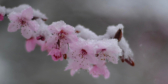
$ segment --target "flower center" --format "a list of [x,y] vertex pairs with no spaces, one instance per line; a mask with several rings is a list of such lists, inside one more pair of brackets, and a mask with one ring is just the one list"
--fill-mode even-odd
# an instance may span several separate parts
[[68,34],[64,31],[62,29],[58,34],[59,38],[62,39],[66,37],[64,36]]
[[82,55],[86,55],[87,53],[88,52],[84,49],[81,50],[82,54]]
[[40,40],[44,41],[45,39],[45,37],[40,35],[41,36],[39,36],[35,39]]
[[22,19],[20,19],[20,23],[22,26],[26,24],[26,21]]

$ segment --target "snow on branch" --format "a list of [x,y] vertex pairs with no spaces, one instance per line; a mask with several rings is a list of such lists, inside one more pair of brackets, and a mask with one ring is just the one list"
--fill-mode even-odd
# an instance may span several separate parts
[[123,35],[123,31],[124,27],[121,23],[115,26],[114,25],[107,27],[107,32],[103,35],[97,35],[97,34],[81,25],[78,25],[75,27],[65,23],[64,21],[60,21],[54,22],[48,26],[45,22],[48,18],[42,13],[38,10],[33,9],[31,6],[24,4],[17,7],[11,8],[5,8],[4,6],[0,6],[0,21],[2,21],[6,15],[10,21],[9,25],[7,29],[8,32],[15,32],[19,30],[21,30],[22,37],[23,36],[26,40],[26,48],[27,52],[31,52],[35,49],[36,45],[40,46],[42,51],[47,51],[48,53],[51,57],[53,61],[61,61],[66,60],[68,61],[68,65],[66,66],[65,70],[70,70],[70,72],[72,76],[81,69],[87,70],[92,76],[96,78],[100,76],[100,75],[104,76],[105,79],[109,78],[110,74],[110,73],[106,65],[107,62],[110,62],[114,64],[118,64],[119,58],[122,62],[126,62],[132,66],[134,66],[133,55],[133,53],[129,46],[129,45]]

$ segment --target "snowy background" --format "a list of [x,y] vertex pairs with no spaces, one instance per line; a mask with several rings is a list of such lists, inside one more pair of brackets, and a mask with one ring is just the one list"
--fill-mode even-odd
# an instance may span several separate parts
[[107,65],[111,73],[110,78],[106,80],[102,77],[95,79],[85,71],[81,71],[79,74],[75,74],[72,78],[69,71],[64,71],[67,61],[60,62],[56,62],[52,61],[51,57],[47,56],[47,52],[41,52],[39,47],[36,48],[36,50],[28,54],[25,49],[25,39],[21,35],[20,31],[13,33],[7,33],[7,27],[10,20],[6,19],[0,23],[0,84],[168,84],[168,21],[168,0],[0,0],[0,5],[8,7],[13,7],[17,6],[21,4],[28,4],[46,14],[49,19],[46,23],[50,25],[53,21],[64,20],[68,24],[75,26],[78,24],[84,25],[85,27],[89,28],[94,31],[98,34],[104,34],[108,25],[116,25],[121,22],[125,27],[124,34],[130,45],[134,53],[135,65],[134,67],[127,65],[129,64],[119,62],[118,66],[111,63],[108,63]]

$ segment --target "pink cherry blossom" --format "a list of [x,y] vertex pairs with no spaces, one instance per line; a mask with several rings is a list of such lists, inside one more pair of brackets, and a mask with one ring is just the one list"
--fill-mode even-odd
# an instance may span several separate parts
[[77,34],[76,36],[74,27],[71,26],[66,24],[66,23],[62,21],[57,21],[59,22],[53,22],[49,27],[49,29],[53,35],[57,35],[59,40],[64,43],[71,43],[72,42],[77,41]]
[[18,13],[14,12],[10,13],[8,17],[11,22],[9,25],[8,30],[8,32],[15,32],[19,29],[22,28],[21,31],[23,36],[27,39],[29,39],[31,36],[34,30],[35,32],[37,25],[37,23],[36,22],[31,20],[33,17],[33,12],[32,8],[28,8],[24,10],[20,13]]
[[62,21],[57,21],[59,22],[55,22],[50,25],[49,25],[48,29],[50,30],[51,34],[52,34],[46,42],[45,47],[46,45],[47,50],[52,51],[52,49],[59,49],[62,54],[66,54],[68,51],[68,44],[73,42],[77,41],[78,38],[77,37],[75,33],[75,31],[73,27],[69,25],[68,25]]
[[118,43],[116,39],[103,39],[105,40],[97,41],[96,46],[97,44],[97,49],[96,54],[97,58],[102,61],[106,61],[107,60],[115,64],[119,63],[118,62],[119,55],[120,57],[122,55],[122,51],[118,45]]
[[97,60],[97,58],[95,56],[95,50],[92,44],[90,44],[86,41],[82,41],[78,42],[75,43],[71,44],[70,45],[70,49],[68,53],[68,57],[69,57],[68,61],[68,65],[65,70],[71,69],[73,73],[73,71],[74,69],[76,73],[76,70],[81,69],[88,69],[92,64],[96,64]]

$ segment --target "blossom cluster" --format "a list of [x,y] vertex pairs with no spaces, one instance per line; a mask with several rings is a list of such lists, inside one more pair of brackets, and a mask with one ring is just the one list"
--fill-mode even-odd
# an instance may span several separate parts
[[100,75],[104,76],[105,79],[109,78],[110,74],[110,73],[106,65],[107,61],[117,65],[120,58],[122,62],[126,62],[132,66],[134,66],[133,55],[132,51],[129,47],[129,45],[123,36],[123,30],[124,26],[121,24],[119,24],[115,26],[113,25],[108,27],[106,33],[103,35],[97,35],[97,34],[81,25],[76,25],[78,26],[74,27],[65,23],[64,21],[60,21],[54,22],[48,26],[45,22],[48,18],[38,10],[33,9],[31,6],[27,5],[24,4],[17,7],[11,8],[5,8],[4,6],[0,6],[0,21],[2,21],[6,15],[10,21],[7,31],[10,32],[15,32],[21,29],[21,33],[22,35],[26,40],[26,49],[29,53],[35,49],[36,45],[40,46],[42,51],[47,51],[48,53],[51,57],[53,61],[60,61],[67,60],[68,62],[67,66],[66,66],[65,70],[70,70],[70,73],[72,76],[77,72],[82,69],[87,70],[92,76],[96,78],[100,76]]

